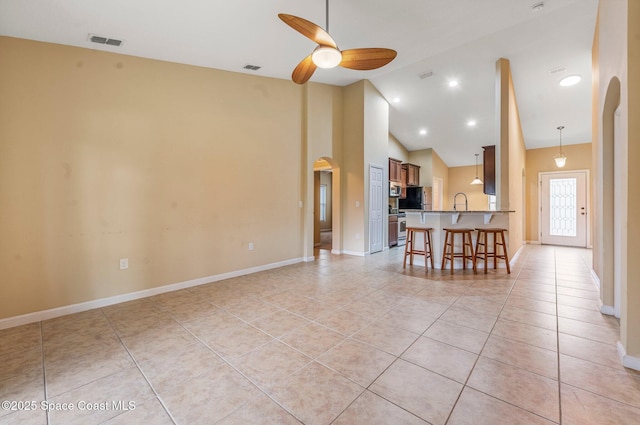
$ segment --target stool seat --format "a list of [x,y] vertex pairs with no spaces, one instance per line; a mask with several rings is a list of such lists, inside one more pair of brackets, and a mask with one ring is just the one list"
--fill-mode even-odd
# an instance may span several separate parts
[[[484,261],[484,273],[487,273],[487,264],[489,259],[493,257],[493,268],[497,270],[497,260],[501,259],[505,261],[507,271],[510,275],[510,267],[504,233],[508,229],[500,228],[476,228],[477,233],[476,248],[475,253],[476,261],[480,260]],[[491,245],[488,237],[490,233],[492,236]],[[502,253],[498,253],[498,247],[501,247]],[[492,246],[492,251],[488,250],[489,246]]]
[[[431,239],[431,233],[434,228],[428,227],[429,228],[417,227],[406,227],[407,236],[403,264],[403,268],[405,268],[407,257],[410,259],[410,265],[413,265],[413,259],[414,255],[423,255],[425,258],[425,272],[428,270],[427,259],[430,259],[431,268],[434,268]],[[415,246],[415,236],[419,233],[423,234],[423,249],[417,249]]]
[[[467,261],[471,261],[474,274],[476,271],[476,264],[475,255],[472,242],[472,235],[473,229],[469,228],[442,228],[445,232],[445,238],[442,259],[441,269],[445,270],[446,261],[450,261],[450,269],[452,273],[454,269],[454,262],[455,258],[462,258],[463,269],[466,269]],[[455,252],[455,235],[458,234],[462,235],[462,251],[458,252]]]

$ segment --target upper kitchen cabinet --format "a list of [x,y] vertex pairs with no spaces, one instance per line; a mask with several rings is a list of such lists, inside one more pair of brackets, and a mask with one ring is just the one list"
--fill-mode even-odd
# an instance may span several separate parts
[[393,182],[398,182],[399,184],[402,180],[401,177],[401,173],[402,161],[397,160],[392,158],[389,158],[389,180]]
[[405,186],[419,186],[420,178],[420,166],[414,165],[415,164],[403,163],[402,166],[403,170],[406,170],[406,181],[402,180]]
[[483,146],[483,190],[484,194],[491,195],[496,195],[495,168],[495,145],[490,146]]

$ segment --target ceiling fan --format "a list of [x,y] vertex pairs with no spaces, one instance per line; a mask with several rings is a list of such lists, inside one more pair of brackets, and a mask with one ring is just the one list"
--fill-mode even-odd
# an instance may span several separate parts
[[359,48],[340,51],[335,42],[328,32],[329,28],[329,0],[326,0],[326,30],[307,20],[293,15],[285,14],[277,14],[280,19],[295,30],[318,44],[314,51],[297,65],[292,74],[292,80],[298,84],[304,84],[311,78],[317,67],[324,68],[332,68],[336,66],[357,70],[371,70],[379,68],[391,62],[397,55],[396,51],[384,48]]

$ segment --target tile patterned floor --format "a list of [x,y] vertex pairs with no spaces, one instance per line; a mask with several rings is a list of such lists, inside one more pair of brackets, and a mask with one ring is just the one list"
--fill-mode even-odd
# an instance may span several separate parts
[[[363,258],[329,255],[325,250],[314,263],[295,265],[0,331],[0,400],[37,401],[36,410],[0,410],[0,424],[216,424],[458,424],[638,424],[640,420],[640,374],[622,367],[616,351],[619,329],[617,321],[598,312],[597,293],[590,276],[590,251],[555,247],[526,246],[512,267],[511,276],[501,270],[482,273],[428,271],[418,266],[404,270],[398,248]],[[41,409],[43,399],[53,407],[48,411]],[[74,411],[65,410],[62,403],[72,403]],[[125,410],[132,401],[136,409]]]

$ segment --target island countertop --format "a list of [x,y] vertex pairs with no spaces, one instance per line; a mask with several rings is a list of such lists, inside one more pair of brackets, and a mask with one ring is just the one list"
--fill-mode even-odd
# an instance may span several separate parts
[[442,213],[444,214],[467,213],[491,214],[498,213],[514,213],[514,210],[429,210],[409,209],[405,209],[400,212],[411,213],[417,213],[438,214]]
[[[406,214],[406,228],[413,227],[422,228],[429,227],[433,229],[431,236],[432,240],[433,257],[436,269],[441,267],[442,255],[444,243],[444,228],[467,228],[471,229],[486,228],[500,228],[509,229],[510,215],[516,211],[512,210],[427,210],[407,209],[403,210]],[[415,246],[421,246],[422,240],[422,235],[418,234],[415,242]],[[460,259],[456,259],[454,263],[454,268],[462,268],[462,263]],[[416,259],[418,265],[424,265],[424,258],[419,255]],[[514,252],[511,252],[511,248],[508,244],[509,256],[513,257]],[[461,247],[456,245],[456,251],[461,251]],[[509,236],[507,231],[506,238],[507,245]],[[457,245],[461,244],[459,240],[455,244]]]

